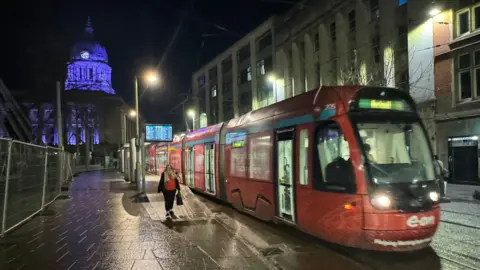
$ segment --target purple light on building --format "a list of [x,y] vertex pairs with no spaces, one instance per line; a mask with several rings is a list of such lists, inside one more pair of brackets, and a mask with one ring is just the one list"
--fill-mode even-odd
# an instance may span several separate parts
[[108,56],[104,47],[94,40],[93,35],[93,28],[89,17],[84,30],[84,38],[73,46],[71,53],[71,58],[67,65],[67,78],[65,82],[65,90],[103,91],[108,94],[115,94],[115,90],[112,88],[111,81],[111,68],[108,64]]

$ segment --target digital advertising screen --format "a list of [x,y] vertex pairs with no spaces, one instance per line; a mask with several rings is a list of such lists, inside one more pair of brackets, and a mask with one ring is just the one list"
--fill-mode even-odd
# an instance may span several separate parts
[[171,125],[163,124],[146,124],[145,137],[145,141],[148,142],[172,142],[173,140],[173,130]]

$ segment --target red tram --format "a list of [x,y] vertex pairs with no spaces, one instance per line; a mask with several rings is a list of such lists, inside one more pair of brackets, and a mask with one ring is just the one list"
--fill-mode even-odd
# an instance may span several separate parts
[[232,120],[197,130],[180,138],[171,144],[170,162],[175,169],[181,171],[185,184],[198,191],[228,202],[236,208],[263,220],[286,223],[319,238],[338,244],[365,249],[392,251],[401,251],[421,249],[429,245],[440,221],[438,182],[434,171],[432,154],[426,133],[418,114],[414,102],[407,93],[394,89],[367,87],[322,87],[247,114]]

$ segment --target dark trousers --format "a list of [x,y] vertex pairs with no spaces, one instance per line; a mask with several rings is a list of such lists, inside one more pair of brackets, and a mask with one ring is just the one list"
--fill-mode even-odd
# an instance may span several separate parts
[[176,190],[171,191],[169,190],[164,190],[163,193],[165,200],[165,209],[167,213],[169,211],[173,209],[175,199],[176,191]]

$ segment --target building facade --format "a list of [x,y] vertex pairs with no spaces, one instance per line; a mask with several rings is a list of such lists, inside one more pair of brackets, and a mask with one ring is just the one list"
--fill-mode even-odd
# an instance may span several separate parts
[[89,16],[84,31],[83,38],[74,45],[71,52],[71,58],[67,65],[67,78],[65,82],[65,91],[75,90],[101,91],[110,94],[116,94],[111,83],[111,68],[108,64],[108,55],[105,48],[96,41],[93,34],[94,30]]
[[480,4],[476,1],[449,1],[444,3],[443,12],[436,17],[438,23],[435,32],[437,47],[435,54],[435,61],[436,117],[436,134],[438,155],[450,172],[450,180],[454,182],[480,183],[479,146],[478,139],[480,135],[480,105],[479,100],[480,78]]
[[[230,119],[249,111],[254,110],[324,85],[348,85],[357,84],[379,86],[396,87],[410,92],[422,109],[422,114],[430,116],[432,109],[431,102],[435,99],[433,59],[434,49],[433,24],[430,12],[434,6],[431,1],[423,0],[414,1],[398,0],[304,0],[285,13],[270,19],[198,71],[193,76],[193,88],[197,103],[195,115],[208,119],[201,122],[201,127]],[[435,133],[435,118],[427,118],[430,133]],[[233,114],[229,112],[226,102],[232,96]],[[273,40],[271,44],[266,42],[265,36]],[[268,56],[273,49],[273,57]],[[228,59],[233,59],[231,65]]]
[[257,109],[270,104],[274,102],[273,85],[266,79],[273,70],[274,62],[273,26],[274,18],[268,20],[233,45],[193,74],[192,79],[192,86],[194,99],[195,123],[196,128],[206,126],[237,117],[249,111]]
[[[116,95],[111,83],[111,68],[108,64],[108,55],[105,48],[93,39],[93,28],[89,17],[84,30],[83,37],[72,47],[70,59],[67,63],[67,75],[61,96],[63,131],[63,140],[65,148],[82,156],[99,156],[110,155],[136,135],[135,130],[135,118],[129,116],[131,110],[121,97]],[[34,143],[42,145],[58,145],[58,140],[56,94],[54,81],[51,91],[45,91],[40,95],[33,95],[29,92],[23,91],[12,91],[15,100],[22,105],[31,126],[31,135],[28,141]]]

